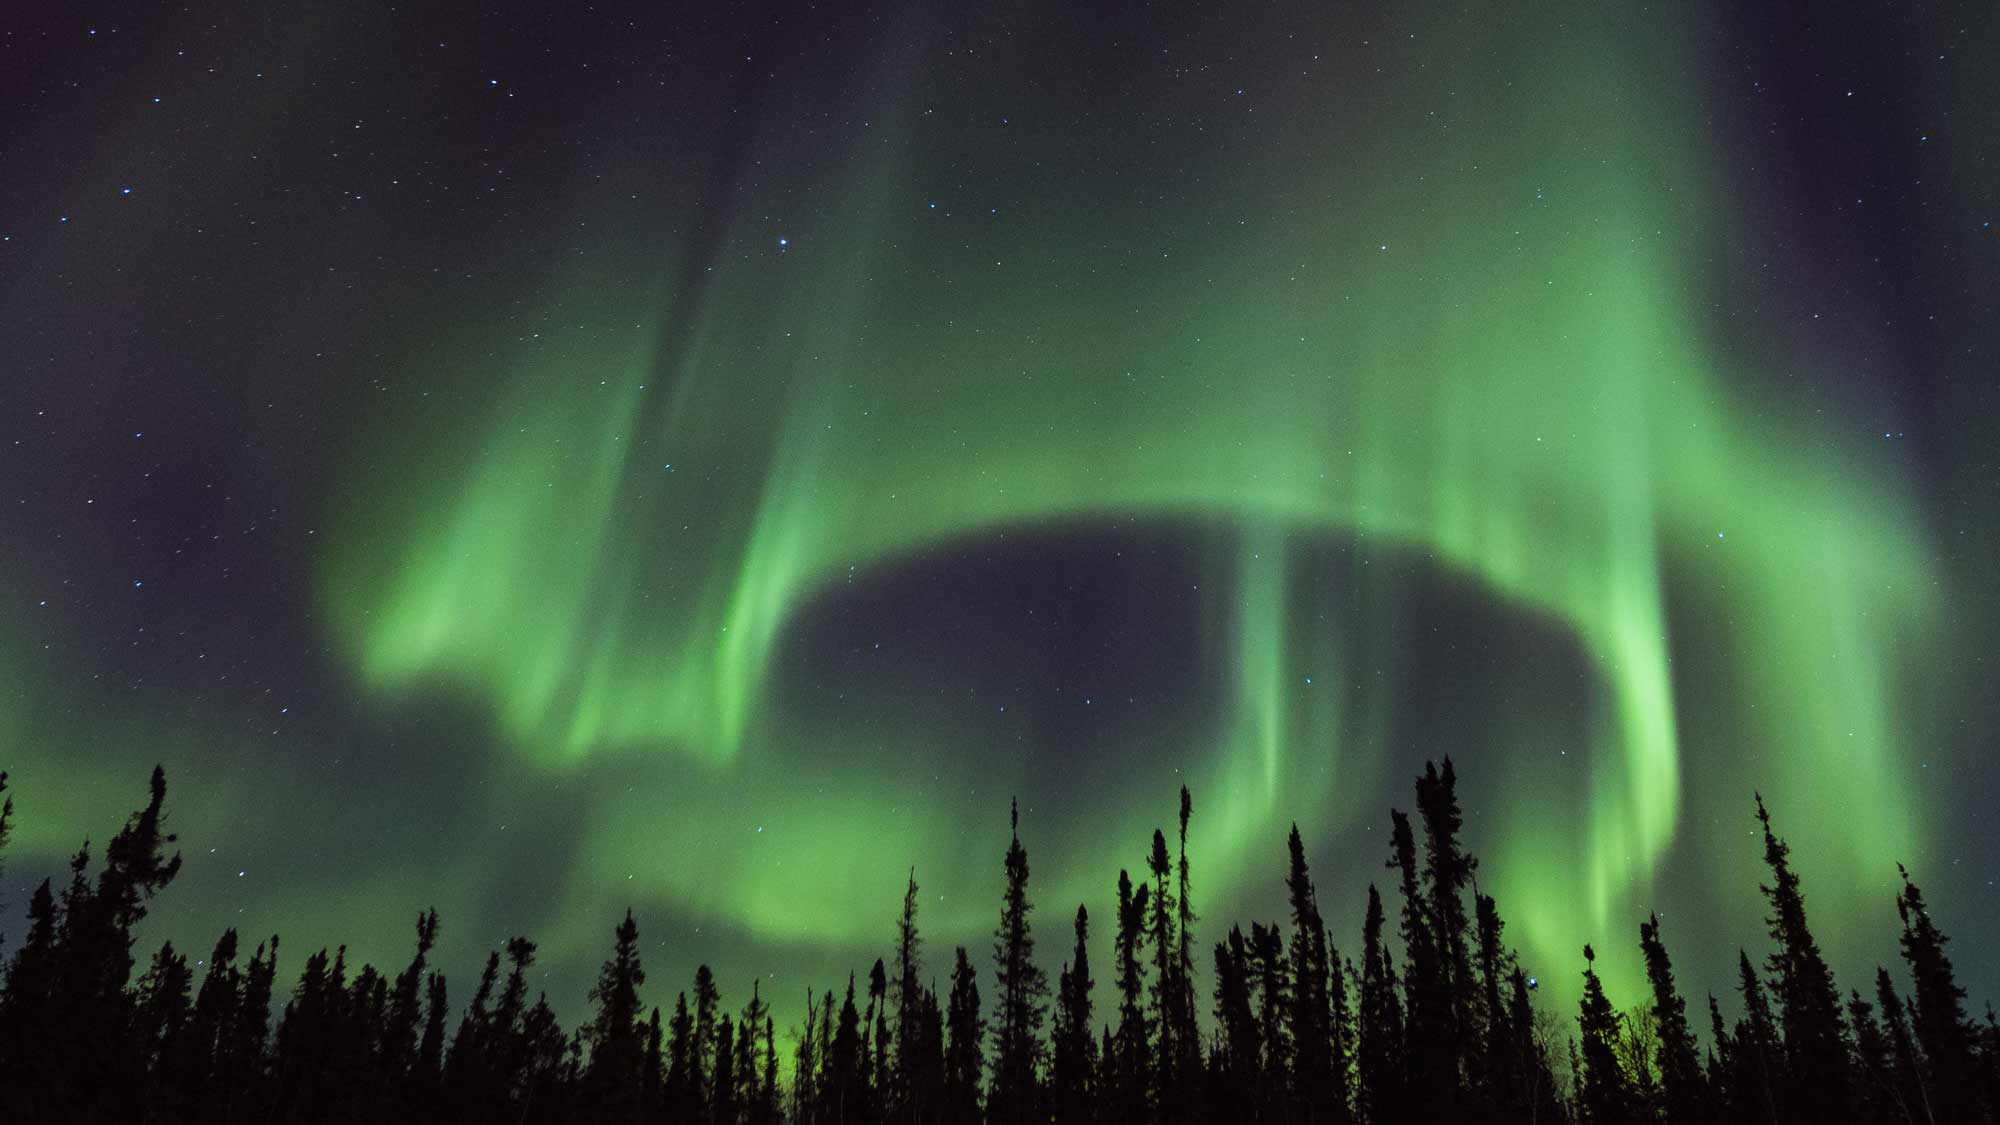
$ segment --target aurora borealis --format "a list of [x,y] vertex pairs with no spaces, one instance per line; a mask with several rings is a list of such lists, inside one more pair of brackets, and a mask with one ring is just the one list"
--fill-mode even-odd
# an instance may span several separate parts
[[[934,951],[982,940],[994,921],[1008,796],[1018,795],[1044,916],[1102,902],[1189,783],[1198,906],[1215,921],[1276,913],[1285,828],[1300,823],[1345,943],[1386,849],[1386,812],[1426,756],[1458,761],[1480,874],[1531,964],[1566,964],[1582,941],[1623,949],[1649,909],[1686,937],[1686,986],[1721,991],[1737,945],[1761,937],[1751,790],[1770,800],[1841,974],[1890,957],[1896,861],[1912,865],[1954,933],[1994,928],[1993,698],[1996,189],[1992,14],[1791,16],[1543,5],[1528,11],[1035,7],[464,12],[413,19],[323,5],[279,16],[82,13],[7,36],[15,98],[0,194],[0,336],[6,348],[0,750],[22,807],[1,890],[10,913],[85,837],[104,838],[162,760],[189,865],[149,928],[197,948],[224,924],[393,962],[417,910],[436,904],[454,973],[513,931],[541,941],[552,1002],[577,1005],[620,910],[634,905],[662,983],[704,961],[785,1001],[881,954],[912,862]],[[1968,957],[1973,995],[1992,994],[2000,964]]]

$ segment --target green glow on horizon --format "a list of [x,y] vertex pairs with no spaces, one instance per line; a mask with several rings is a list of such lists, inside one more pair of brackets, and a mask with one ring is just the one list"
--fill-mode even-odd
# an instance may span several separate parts
[[[958,263],[948,294],[930,286],[917,161],[853,153],[846,196],[854,223],[782,255],[730,266],[699,290],[639,299],[578,275],[555,287],[550,304],[594,309],[588,323],[484,375],[495,391],[482,445],[422,481],[381,479],[324,575],[332,618],[371,690],[391,694],[445,681],[490,705],[506,737],[557,778],[630,754],[666,755],[687,807],[673,817],[606,798],[590,819],[576,871],[634,870],[674,900],[774,941],[853,940],[884,931],[880,881],[919,856],[971,881],[994,857],[956,849],[965,823],[989,820],[1017,778],[996,763],[977,796],[890,784],[824,764],[784,777],[743,763],[805,750],[838,764],[838,736],[763,710],[773,657],[799,612],[845,581],[950,545],[1023,529],[1112,520],[1187,523],[1214,529],[1213,616],[1234,651],[1229,713],[1156,752],[1189,767],[1205,878],[1215,885],[1266,876],[1288,821],[1347,806],[1340,781],[1383,753],[1383,715],[1346,713],[1302,691],[1301,645],[1349,667],[1368,656],[1289,617],[1299,537],[1333,533],[1426,559],[1571,635],[1602,681],[1595,745],[1568,748],[1587,762],[1589,805],[1555,817],[1541,796],[1500,782],[1482,869],[1529,950],[1563,966],[1584,936],[1626,926],[1684,822],[1674,660],[1696,658],[1666,635],[1670,590],[1701,587],[1728,608],[1730,655],[1758,709],[1739,748],[1833,819],[1887,809],[1819,842],[1829,865],[1857,876],[1914,844],[1887,656],[1934,611],[1922,531],[1907,500],[1725,389],[1723,361],[1707,353],[1688,248],[1705,240],[1702,158],[1686,99],[1618,45],[1570,39],[1508,89],[1479,90],[1455,136],[1414,145],[1386,112],[1340,147],[1261,155],[1263,179],[1315,202],[1281,211],[1249,198],[1242,228],[1191,225],[1171,259],[1093,275],[1079,242],[1093,221],[1032,235],[992,264]],[[1065,850],[1134,855],[1161,810],[1107,793],[1108,812]],[[1042,902],[1104,899],[1102,874],[1042,886]],[[986,899],[933,908],[940,925],[973,926],[992,912]],[[893,736],[911,757],[944,733],[910,728]],[[678,325],[676,370],[656,370],[666,325]],[[784,829],[744,841],[737,829],[768,817]],[[761,221],[744,218],[733,237],[760,243]],[[1415,105],[1445,79],[1410,78]]]

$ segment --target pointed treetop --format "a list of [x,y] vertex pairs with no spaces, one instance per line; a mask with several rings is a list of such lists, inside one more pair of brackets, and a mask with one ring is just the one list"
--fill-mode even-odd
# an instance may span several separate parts
[[1014,798],[1010,800],[1010,831],[1017,839],[1018,835],[1018,798]]
[[1595,956],[1594,950],[1590,944],[1586,943],[1583,948],[1583,953],[1586,959],[1587,964],[1594,964]]

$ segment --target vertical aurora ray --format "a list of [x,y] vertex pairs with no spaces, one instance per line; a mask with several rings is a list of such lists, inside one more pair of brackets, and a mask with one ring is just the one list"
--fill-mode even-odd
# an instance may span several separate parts
[[[1202,806],[1204,877],[1222,886],[1265,872],[1287,820],[1371,805],[1342,789],[1386,749],[1389,700],[1359,691],[1332,705],[1305,679],[1357,676],[1384,632],[1319,633],[1305,616],[1294,536],[1342,536],[1422,559],[1572,636],[1599,676],[1584,808],[1555,810],[1496,763],[1484,872],[1534,955],[1550,960],[1628,920],[1679,832],[1729,832],[1685,822],[1675,666],[1716,647],[1742,666],[1742,747],[1702,749],[1807,795],[1825,816],[1884,809],[1858,831],[1812,837],[1854,875],[1913,844],[1888,656],[1933,613],[1922,535],[1907,497],[1848,471],[1849,452],[1806,441],[1735,394],[1703,342],[1693,247],[1713,238],[1691,94],[1666,79],[1673,50],[1588,10],[1495,29],[1439,17],[1422,34],[1449,42],[1461,66],[1424,71],[1382,47],[1395,87],[1389,104],[1334,121],[1310,112],[1165,216],[1125,217],[1049,201],[1025,227],[945,239],[927,202],[946,143],[905,114],[831,157],[845,186],[816,228],[774,249],[767,197],[736,206],[725,244],[753,248],[651,301],[572,275],[548,296],[578,327],[486,377],[499,387],[477,451],[424,482],[379,481],[387,535],[356,523],[323,576],[333,614],[369,683],[386,694],[444,680],[488,703],[511,742],[552,773],[582,776],[636,753],[689,811],[667,818],[602,795],[575,860],[579,874],[634,868],[671,900],[773,941],[856,940],[881,931],[882,880],[923,854],[970,883],[988,858],[959,844],[1009,787],[1037,783],[1025,767],[990,758],[976,789],[843,771],[837,763],[888,742],[920,773],[926,742],[981,730],[841,731],[768,710],[768,674],[796,616],[849,581],[960,543],[1084,522],[1196,522],[1218,540],[1203,588],[1230,649],[1225,715],[1149,752],[1188,767]],[[1066,851],[1122,855],[1163,809],[1108,791],[1105,814],[1062,838]],[[1694,587],[1725,605],[1728,628],[1698,639],[1668,636],[1670,599]],[[1185,225],[1174,255],[1096,271],[1092,246],[1146,241],[1155,223]],[[1051,901],[1101,898],[1102,873],[1077,871],[1047,890]],[[990,904],[938,907],[944,926],[975,926]],[[768,820],[783,828],[741,846],[722,828]],[[685,250],[670,250],[661,276],[687,276]],[[1442,126],[1404,107],[1446,106]]]

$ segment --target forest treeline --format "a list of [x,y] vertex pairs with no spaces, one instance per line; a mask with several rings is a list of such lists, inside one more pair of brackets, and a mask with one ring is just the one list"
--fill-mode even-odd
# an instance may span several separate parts
[[[1386,898],[1371,885],[1359,931],[1344,954],[1323,917],[1297,827],[1288,838],[1288,917],[1232,927],[1199,949],[1187,844],[1192,799],[1183,788],[1175,837],[1155,830],[1143,867],[1119,872],[1111,917],[1113,963],[1093,968],[1086,907],[1063,919],[1061,958],[1039,956],[1029,865],[1015,816],[992,950],[925,953],[913,871],[887,957],[834,988],[807,994],[804,1020],[781,1039],[757,982],[733,1011],[706,965],[665,1007],[645,1004],[638,926],[629,911],[615,926],[584,1025],[566,1029],[527,982],[537,947],[521,937],[490,953],[460,1009],[430,957],[441,923],[434,909],[416,916],[412,959],[393,975],[321,948],[279,994],[279,940],[224,932],[205,958],[164,944],[139,968],[133,930],[181,868],[166,821],[164,773],[98,858],[80,848],[62,885],[45,879],[28,902],[28,932],[7,957],[0,1007],[0,1122],[468,1122],[775,1125],[1257,1122],[1344,1125],[1409,1122],[1970,1125],[2000,1116],[2000,1032],[1991,1009],[1975,1024],[1921,890],[1905,872],[1895,902],[1902,968],[1841,992],[1810,931],[1801,884],[1760,797],[1768,931],[1758,956],[1741,951],[1730,1022],[1713,994],[1693,1013],[1678,986],[1659,918],[1643,919],[1624,955],[1642,957],[1650,987],[1621,1010],[1605,992],[1590,945],[1581,950],[1582,1000],[1572,1018],[1539,1009],[1493,898],[1478,892],[1449,759],[1416,778],[1414,815],[1392,809]],[[0,847],[14,813],[0,804]]]

